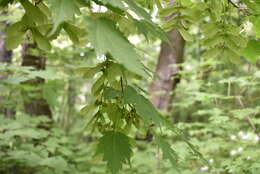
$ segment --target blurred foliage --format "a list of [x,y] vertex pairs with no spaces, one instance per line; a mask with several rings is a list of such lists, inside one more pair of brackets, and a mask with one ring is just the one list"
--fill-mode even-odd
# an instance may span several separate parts
[[[14,50],[12,64],[0,63],[0,96],[0,173],[9,174],[62,174],[79,173],[102,174],[107,172],[129,174],[173,174],[177,173],[190,174],[260,174],[260,150],[259,146],[260,126],[260,109],[259,32],[259,1],[244,0],[240,2],[225,0],[179,0],[175,6],[170,1],[152,0],[124,1],[110,0],[76,0],[72,1],[60,0],[40,2],[21,0],[21,5],[17,5],[17,1],[7,0],[0,0],[0,7],[9,6],[6,14],[0,16],[1,22],[7,22],[7,48]],[[163,117],[148,101],[146,89],[151,81],[149,69],[155,69],[160,40],[168,41],[165,32],[172,29],[178,29],[185,40],[189,41],[186,46],[185,64],[169,66],[182,66],[180,85],[172,93],[174,97],[171,110],[164,115],[175,124],[173,125]],[[24,91],[34,94],[33,98],[44,98],[52,109],[52,121],[43,116],[29,116],[25,113],[23,104],[28,98],[24,95]],[[47,58],[46,70],[36,70],[30,67],[21,67],[21,42],[35,42],[40,49],[30,49],[30,54]],[[157,125],[152,127],[155,137],[153,142],[135,141],[135,137],[144,137],[151,123]],[[34,78],[43,78],[46,83],[36,86],[23,83]],[[4,116],[5,110],[15,110],[15,116]],[[6,25],[1,23],[1,29],[5,29]],[[35,95],[34,91],[42,91]],[[156,14],[151,16],[148,12]],[[160,19],[156,18],[158,12]],[[157,23],[162,24],[161,29]]]

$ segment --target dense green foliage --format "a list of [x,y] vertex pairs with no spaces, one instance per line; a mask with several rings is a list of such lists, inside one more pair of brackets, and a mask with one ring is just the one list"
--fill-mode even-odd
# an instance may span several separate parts
[[[35,1],[22,0],[0,0],[0,8],[6,11],[1,17],[1,21],[11,23],[9,27],[0,26],[7,33],[5,47],[13,52],[13,60],[11,64],[1,63],[0,94],[1,110],[8,108],[14,109],[16,113],[14,117],[5,117],[4,112],[0,114],[0,173],[10,174],[15,173],[47,173],[88,173],[95,174],[109,172],[113,173],[135,173],[139,174],[150,173],[182,173],[187,174],[200,173],[233,174],[258,174],[260,170],[259,129],[260,120],[259,116],[260,72],[258,68],[260,52],[260,1],[256,0],[233,1],[229,0],[177,0],[173,5],[170,1],[150,0],[50,0]],[[174,99],[171,110],[167,113],[159,111],[150,103],[146,90],[152,76],[157,53],[158,41],[169,42],[166,32],[176,28],[188,43],[185,52],[186,63],[182,64],[183,69],[180,73],[182,77],[181,83],[173,93]],[[38,70],[31,67],[20,66],[22,57],[21,44],[32,42],[38,47],[30,50],[30,54],[45,57],[48,61],[46,69]],[[44,98],[52,109],[52,120],[44,116],[28,116],[23,104],[31,98]],[[136,141],[138,136],[144,136],[148,129],[154,136],[154,142]],[[37,86],[25,82],[37,78],[45,79],[45,82]],[[133,36],[139,38],[140,42],[134,46],[130,41]],[[159,14],[154,17],[151,13]]]
[[87,155],[87,146],[77,143],[77,138],[65,136],[65,132],[55,125],[49,131],[37,128],[38,125],[48,124],[48,119],[45,117],[40,117],[32,118],[26,115],[17,115],[16,120],[5,118],[1,116],[1,124],[0,128],[1,134],[1,145],[0,143],[1,152],[0,156],[1,158],[0,162],[1,162],[0,172],[8,174],[16,172],[21,173],[68,173],[66,172],[73,173],[83,171],[88,171],[88,165],[86,165]]

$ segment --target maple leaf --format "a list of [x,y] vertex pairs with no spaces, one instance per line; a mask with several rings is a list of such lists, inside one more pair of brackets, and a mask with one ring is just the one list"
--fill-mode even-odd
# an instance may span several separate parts
[[148,22],[149,20],[150,22],[151,18],[150,14],[145,11],[144,8],[140,7],[139,5],[134,2],[136,1],[130,0],[124,0],[124,2],[129,6],[129,10],[130,9],[136,14],[140,17],[141,17],[147,20]]
[[80,12],[79,8],[73,0],[51,0],[49,1],[51,4],[53,16],[54,25],[52,33],[53,32],[55,32],[59,24],[60,24],[65,21],[72,20],[75,14],[80,14]]
[[149,122],[150,120],[154,121],[157,125],[164,124],[165,124],[165,122],[163,118],[150,101],[146,98],[137,92],[133,87],[129,86],[128,85],[124,91],[124,100],[125,104],[134,104],[135,106],[135,108],[139,116],[140,115],[143,119],[144,121]]
[[179,169],[176,167],[178,166],[177,162],[178,156],[176,152],[172,149],[170,144],[166,141],[165,142],[164,138],[158,135],[156,135],[155,138],[156,142],[161,149],[163,153],[163,158],[168,159],[171,163],[174,169],[179,173]]
[[124,36],[116,27],[114,23],[110,20],[103,18],[97,19],[87,18],[87,24],[89,37],[90,41],[93,45],[97,53],[102,54],[110,53],[115,60],[124,65],[125,68],[134,73],[138,74],[142,76],[147,76],[147,75],[141,62],[140,61],[140,57],[136,52],[133,47]]
[[96,155],[101,154],[103,155],[103,160],[107,162],[107,165],[113,174],[117,173],[122,167],[123,163],[130,163],[130,158],[132,154],[131,145],[128,137],[120,132],[108,131],[104,133],[103,137],[101,137],[98,144],[97,149]]

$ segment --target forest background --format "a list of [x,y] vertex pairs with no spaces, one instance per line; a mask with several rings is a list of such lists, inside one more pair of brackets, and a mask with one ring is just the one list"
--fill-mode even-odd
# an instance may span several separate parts
[[260,150],[259,146],[260,126],[260,61],[260,0],[254,0],[89,0],[0,0],[0,158],[0,174],[101,174],[105,173],[142,174],[173,174],[177,173],[190,174],[260,174]]

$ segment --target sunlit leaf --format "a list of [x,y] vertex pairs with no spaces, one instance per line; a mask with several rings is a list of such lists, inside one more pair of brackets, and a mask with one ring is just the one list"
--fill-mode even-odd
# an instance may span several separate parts
[[243,49],[241,53],[242,53],[242,55],[250,61],[250,62],[255,63],[259,60],[260,52],[260,41],[254,40],[250,40],[247,45],[246,48]]
[[109,20],[104,18],[98,19],[87,18],[89,37],[90,40],[94,47],[97,52],[97,53],[102,54],[110,53],[115,60],[122,64],[129,70],[134,73],[136,73],[143,76],[146,76],[146,71],[145,73],[144,68],[140,61],[140,56],[135,52],[134,48],[117,28],[113,22]]

